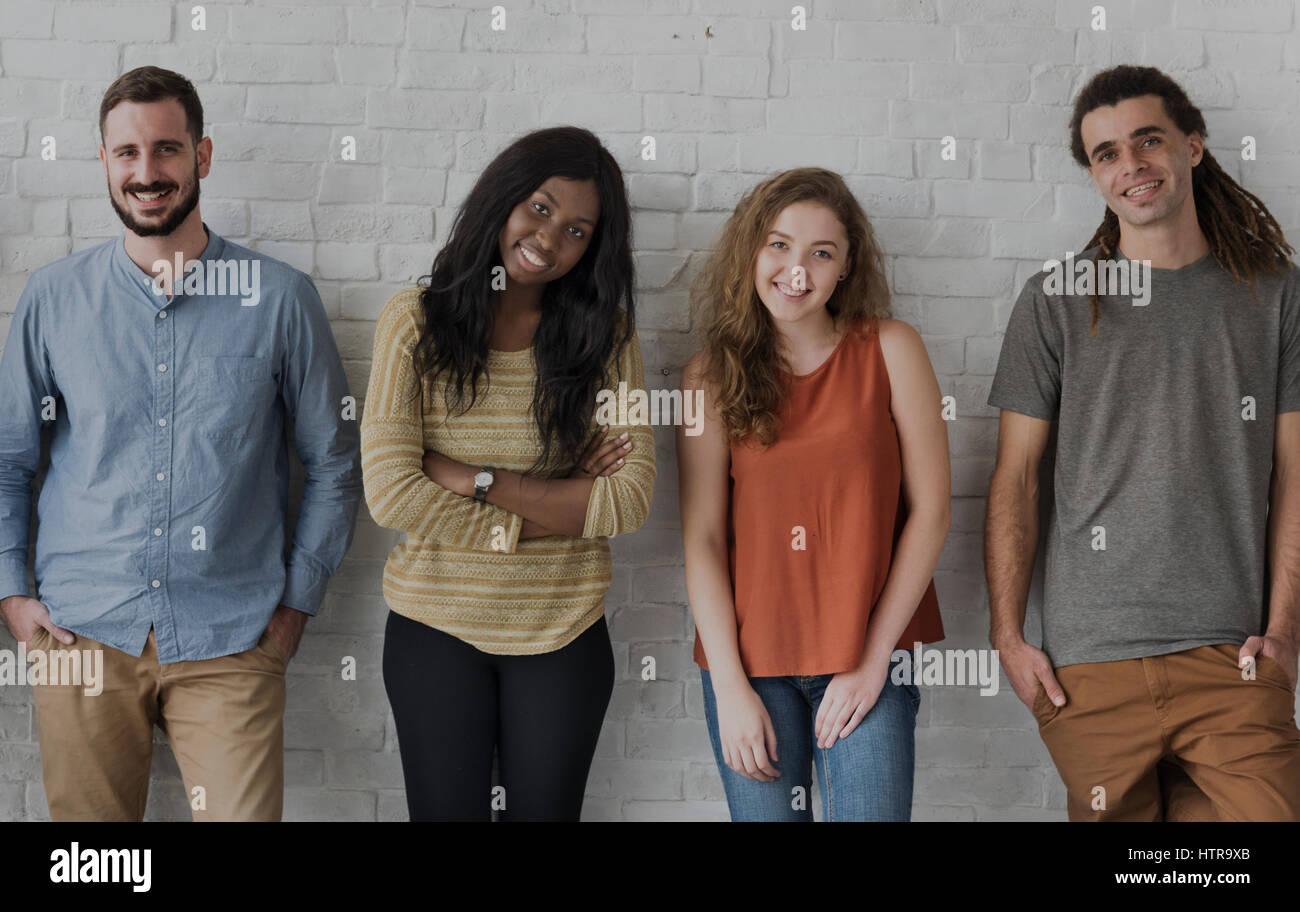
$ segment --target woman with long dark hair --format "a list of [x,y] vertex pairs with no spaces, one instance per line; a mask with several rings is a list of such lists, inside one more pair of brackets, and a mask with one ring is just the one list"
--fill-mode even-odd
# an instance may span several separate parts
[[820,168],[799,168],[764,181],[741,199],[693,290],[706,344],[683,369],[683,397],[703,391],[702,433],[677,436],[687,589],[696,624],[695,660],[700,665],[706,721],[733,820],[811,820],[811,768],[817,764],[824,820],[906,820],[910,817],[919,690],[898,650],[944,636],[932,579],[949,523],[949,464],[939,388],[919,334],[892,318],[881,254],[866,215],[838,174]]
[[[463,203],[423,285],[393,295],[379,316],[361,433],[366,501],[378,524],[408,533],[389,555],[382,580],[388,617],[383,660],[386,691],[394,711],[411,819],[531,819],[577,819],[615,673],[603,602],[612,575],[607,537],[638,529],[649,511],[655,470],[652,432],[646,425],[600,427],[596,421],[597,391],[645,387],[641,351],[635,332],[629,208],[620,167],[593,134],[563,126],[529,133],[511,144],[488,165]],[[499,785],[491,784],[494,750],[498,757]]]

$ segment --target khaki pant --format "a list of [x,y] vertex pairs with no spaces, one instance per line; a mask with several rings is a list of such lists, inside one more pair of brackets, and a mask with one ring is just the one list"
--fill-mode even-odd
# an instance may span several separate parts
[[251,650],[220,658],[159,665],[153,630],[139,659],[80,635],[72,646],[63,646],[41,628],[28,644],[28,649],[103,649],[102,693],[88,695],[78,683],[33,685],[45,790],[50,814],[54,821],[142,820],[145,811],[155,723],[167,734],[182,775],[194,820],[279,821],[283,806],[283,726],[286,661],[274,639],[265,633]]
[[1069,818],[1076,821],[1138,820],[1300,821],[1300,733],[1295,722],[1295,693],[1282,666],[1268,657],[1258,656],[1254,680],[1243,680],[1237,659],[1240,645],[1220,644],[1154,657],[1064,666],[1054,671],[1068,699],[1064,707],[1053,706],[1040,683],[1032,710],[1043,739],[1066,786]]

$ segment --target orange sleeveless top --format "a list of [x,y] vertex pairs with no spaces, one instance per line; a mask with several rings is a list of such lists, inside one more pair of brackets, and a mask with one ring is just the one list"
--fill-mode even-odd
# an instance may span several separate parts
[[[890,406],[891,388],[874,322],[862,335],[850,328],[827,360],[810,374],[792,377],[782,409],[779,436],[765,452],[748,445],[732,445],[728,544],[740,658],[747,676],[832,674],[858,667],[865,648],[869,617],[886,583],[894,548],[906,519],[899,440]],[[932,579],[897,647],[912,650],[916,642],[932,643],[945,637]],[[693,647],[696,664],[709,668],[698,632]]]

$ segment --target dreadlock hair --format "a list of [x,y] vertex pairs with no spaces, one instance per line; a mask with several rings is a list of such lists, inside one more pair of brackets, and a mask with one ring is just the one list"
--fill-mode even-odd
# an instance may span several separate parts
[[[1193,201],[1199,226],[1217,263],[1238,282],[1246,282],[1252,290],[1260,272],[1282,275],[1293,249],[1286,241],[1279,224],[1260,199],[1229,177],[1206,147],[1199,162],[1192,170]],[[1070,124],[1072,156],[1085,169],[1091,165],[1081,135],[1082,118],[1098,107],[1112,106],[1130,98],[1148,95],[1160,96],[1166,114],[1184,134],[1196,133],[1204,139],[1208,133],[1203,115],[1174,80],[1156,68],[1120,65],[1094,75],[1076,99]],[[1100,248],[1097,260],[1110,259],[1118,249],[1120,226],[1116,214],[1107,206],[1102,222],[1083,249]],[[1091,294],[1091,335],[1096,336],[1100,313],[1098,293],[1095,288]]]

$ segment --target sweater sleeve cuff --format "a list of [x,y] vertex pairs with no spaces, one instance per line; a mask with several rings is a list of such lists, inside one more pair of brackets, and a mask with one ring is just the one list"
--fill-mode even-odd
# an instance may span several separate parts
[[489,550],[505,553],[512,553],[516,552],[523,521],[523,516],[505,510],[501,510],[503,521],[493,525],[490,530]]
[[609,482],[606,476],[597,476],[593,481],[587,506],[582,537],[587,538],[596,537],[600,518],[600,506],[603,496],[602,484],[607,486]]

